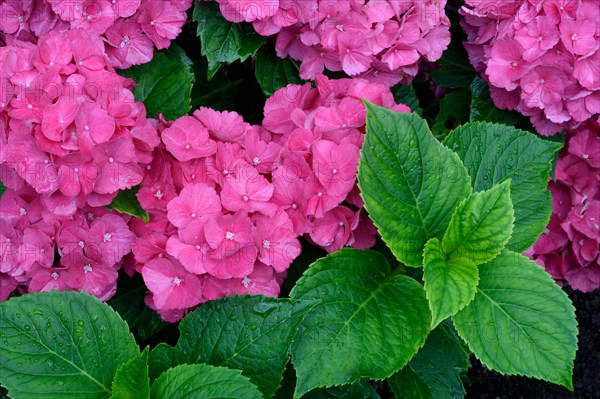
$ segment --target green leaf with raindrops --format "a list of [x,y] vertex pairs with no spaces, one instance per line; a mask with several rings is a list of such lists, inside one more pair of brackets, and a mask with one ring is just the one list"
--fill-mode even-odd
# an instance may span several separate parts
[[114,310],[94,297],[82,292],[64,292],[52,291],[15,297],[0,304],[0,374],[3,386],[7,388],[12,399],[87,399],[110,398],[113,379],[117,370],[121,365],[140,354],[139,349],[127,325]]

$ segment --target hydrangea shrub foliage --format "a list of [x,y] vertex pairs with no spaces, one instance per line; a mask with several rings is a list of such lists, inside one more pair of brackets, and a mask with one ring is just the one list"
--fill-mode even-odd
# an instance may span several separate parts
[[461,376],[468,368],[470,355],[498,373],[531,377],[573,389],[572,373],[577,345],[575,310],[560,284],[588,292],[600,286],[600,134],[596,59],[600,49],[598,25],[589,22],[599,15],[591,0],[485,2],[364,0],[225,0],[192,2],[188,0],[7,0],[0,4],[0,386],[11,399],[94,398],[379,398],[376,387],[387,386],[399,398],[460,398],[466,395]]

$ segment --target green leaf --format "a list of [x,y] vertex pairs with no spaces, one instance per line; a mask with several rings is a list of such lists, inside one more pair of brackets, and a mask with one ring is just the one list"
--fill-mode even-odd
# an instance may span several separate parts
[[322,300],[304,318],[293,341],[291,350],[293,363],[297,373],[298,380],[295,393],[295,398],[315,388],[351,384],[362,378],[377,379],[386,378],[405,365],[423,344],[429,331],[430,316],[423,288],[418,282],[404,275],[390,273],[389,264],[379,252],[344,249],[319,260],[311,266],[290,293],[291,298],[302,300]]
[[488,190],[475,193],[461,203],[455,211],[442,241],[442,246],[447,259],[459,260],[467,259],[477,265],[487,262],[497,256],[509,240],[513,231],[514,213],[510,196],[510,180],[506,180]]
[[456,43],[452,43],[447,50],[443,53],[442,57],[437,63],[440,69],[432,71],[431,74],[437,84],[443,86],[450,88],[454,88],[469,87],[476,74],[473,68],[469,62],[469,58],[465,49],[461,42]]
[[130,68],[119,72],[123,76],[133,79],[137,84],[133,91],[136,100],[144,103],[148,117],[157,117],[160,112],[168,120],[172,120],[187,114],[190,109],[190,95],[194,76],[188,63],[181,60],[180,54],[172,54],[168,56],[162,52],[156,52],[152,60],[148,63]]
[[117,195],[112,202],[108,207],[109,209],[113,209],[119,212],[143,219],[145,223],[149,221],[149,215],[144,209],[139,202],[136,196],[140,188],[139,184],[138,186],[128,189],[119,191]]
[[442,248],[442,244],[438,239],[434,238],[427,242],[424,251],[424,285],[432,316],[431,328],[433,328],[446,318],[455,314],[465,306],[474,298],[478,281],[478,270],[475,264],[464,258],[447,260]]
[[257,386],[266,398],[271,397],[277,389],[281,381],[283,372],[289,359],[288,350],[295,332],[300,321],[313,304],[312,302],[296,301],[259,296],[246,296],[227,297],[207,303],[184,318],[179,325],[180,338],[176,346],[178,363],[202,363],[239,369]]
[[[471,95],[470,90],[462,88],[446,94],[440,101],[440,110],[434,121],[432,128],[432,132],[435,134],[443,133],[465,122],[469,122],[469,108],[471,100]],[[448,125],[452,126],[449,129]]]
[[509,126],[513,126],[518,122],[524,119],[524,117],[515,111],[502,110],[496,107],[490,97],[489,91],[489,87],[485,81],[478,76],[477,75],[471,84],[471,90],[472,96],[470,108],[470,122],[482,121],[503,124]]
[[403,104],[407,105],[412,111],[422,117],[423,115],[423,110],[419,104],[419,100],[417,96],[414,87],[411,85],[399,84],[391,89],[396,103]]
[[366,209],[382,237],[397,258],[407,266],[422,267],[422,253],[426,242],[433,237],[441,238],[447,228],[452,212],[460,202],[471,194],[471,184],[467,171],[456,154],[446,148],[433,137],[424,120],[415,114],[397,113],[367,102],[367,132],[361,154],[358,177],[359,185]]
[[525,375],[562,385],[572,390],[572,377],[573,363],[577,347],[577,322],[571,301],[543,268],[525,257],[505,249],[496,259],[479,266],[480,280],[477,293],[473,301],[453,317],[454,324],[459,334],[485,366],[504,374]]
[[448,399],[463,398],[466,393],[459,375],[469,368],[469,353],[464,344],[452,329],[445,324],[441,324],[429,334],[425,345],[403,369],[388,379],[391,389],[398,398],[407,399]]
[[151,350],[148,361],[149,371],[149,379],[152,381],[159,377],[162,373],[179,364],[178,355],[175,348],[163,342],[161,342]]
[[151,385],[151,399],[187,399],[191,398],[214,399],[262,399],[260,392],[247,378],[241,375],[241,371],[220,367],[216,367],[203,364],[187,365],[188,364],[174,367],[165,372]]
[[314,389],[302,397],[302,399],[380,399],[380,398],[375,389],[366,381],[359,381],[353,384],[323,389],[323,388]]
[[54,291],[24,295],[0,303],[0,373],[3,383],[12,399],[63,399],[108,398],[111,393],[111,383],[119,366],[139,354],[139,349],[125,323],[112,308],[84,292]]
[[111,399],[150,399],[150,391],[148,369],[148,357],[149,347],[146,347],[144,351],[138,356],[126,362],[117,369],[112,385],[112,392]]
[[551,202],[551,193],[546,190],[552,162],[562,145],[538,138],[536,135],[506,126],[478,122],[464,125],[453,131],[443,143],[456,152],[463,161],[472,179],[474,190],[479,192],[490,188],[511,178],[510,193],[515,215],[513,234],[507,245],[509,249],[519,252],[524,251],[534,243],[547,225],[552,211]]
[[302,82],[299,76],[299,68],[295,61],[288,58],[280,59],[270,47],[263,46],[263,48],[257,53],[255,65],[255,76],[263,91],[266,96],[271,96],[279,89],[289,84],[298,84]]
[[208,77],[209,81],[213,77],[220,67],[221,63],[231,63],[238,60],[245,61],[248,57],[253,56],[266,40],[266,38],[257,34],[249,24],[241,23],[233,23],[224,19],[219,9],[218,4],[214,3],[200,2],[195,5],[192,19],[198,23],[197,34],[200,38],[201,42],[201,54],[207,57],[208,61]]

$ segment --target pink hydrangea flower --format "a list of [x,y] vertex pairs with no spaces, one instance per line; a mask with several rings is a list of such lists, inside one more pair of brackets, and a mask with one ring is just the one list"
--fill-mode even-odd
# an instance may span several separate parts
[[600,115],[600,45],[600,32],[597,21],[600,17],[600,10],[595,0],[568,1],[535,1],[521,0],[492,5],[478,0],[467,0],[460,11],[464,17],[461,23],[469,36],[465,46],[474,67],[491,86],[491,97],[499,108],[516,110],[529,117],[538,132],[544,135],[553,135],[565,129],[574,130],[588,122],[597,121]]

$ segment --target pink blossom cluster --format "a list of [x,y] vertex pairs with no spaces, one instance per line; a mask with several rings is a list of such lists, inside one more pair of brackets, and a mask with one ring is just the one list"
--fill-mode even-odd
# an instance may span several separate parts
[[[0,178],[7,189],[0,201],[0,253],[2,260],[0,268],[1,300],[17,287],[24,293],[52,289],[83,289],[105,300],[114,294],[117,271],[125,255],[130,252],[135,237],[128,227],[129,218],[112,213],[103,207],[110,204],[119,191],[140,184],[144,175],[141,164],[151,162],[153,151],[160,141],[154,126],[145,116],[145,106],[135,102],[131,91],[132,81],[118,76],[106,60],[102,39],[79,28],[64,32],[54,31],[42,34],[37,43],[15,40],[8,46],[0,48]],[[54,259],[56,249],[61,259]]]
[[529,117],[540,134],[551,135],[566,129],[574,129],[587,121],[598,120],[600,112],[600,5],[597,0],[502,0],[496,1],[466,0],[466,5],[461,8],[462,24],[468,35],[466,46],[471,62],[475,68],[490,84],[492,98],[499,108],[515,110]]
[[7,39],[11,38],[36,42],[39,37],[50,31],[64,31],[81,28],[90,33],[99,36],[106,45],[106,53],[109,62],[114,68],[124,69],[147,62],[152,59],[154,47],[160,50],[169,47],[171,41],[177,37],[186,19],[186,10],[191,7],[192,0],[12,0],[6,0],[0,3],[0,33],[4,33]]
[[529,250],[527,254],[537,260],[558,281],[565,281],[575,289],[588,292],[600,287],[600,258],[599,254],[600,242],[600,124],[593,123],[574,131],[567,137],[565,149],[561,152],[557,163],[554,181],[550,181],[549,188],[553,195],[553,212],[548,226],[540,238]]
[[446,0],[228,0],[217,0],[224,18],[233,22],[250,21],[258,33],[265,36],[277,34],[276,47],[278,56],[283,58],[289,56],[301,62],[300,77],[304,79],[313,79],[325,69],[332,71],[342,71],[351,76],[358,76],[391,86],[399,82],[410,82],[418,71],[419,60],[437,61],[450,42],[449,21],[444,11]]
[[94,207],[109,205],[119,190],[133,187],[142,181],[143,170],[139,163],[150,163],[153,149],[160,143],[155,127],[146,117],[143,104],[135,102],[131,89],[133,82],[116,74],[105,58],[103,41],[82,29],[68,31],[43,34],[37,44],[15,41],[12,45],[0,48],[0,69],[4,72],[0,78],[0,142],[2,146],[0,153],[0,174],[7,187],[19,190],[24,183],[30,186],[40,195],[43,205],[60,217],[69,217],[86,205]]
[[16,288],[22,293],[55,290],[84,290],[102,300],[107,300],[115,294],[118,269],[122,266],[124,256],[130,253],[135,237],[128,227],[129,217],[109,210],[103,207],[93,208],[85,205],[68,218],[59,217],[45,206],[41,197],[31,186],[23,185],[17,190],[9,189],[0,197],[0,301],[6,300]]
[[409,112],[408,107],[395,104],[392,94],[386,86],[359,79],[330,80],[318,74],[315,89],[309,85],[290,85],[276,92],[265,104],[263,126],[248,125],[236,112],[219,112],[202,107],[191,116],[184,116],[171,123],[160,123],[162,145],[155,152],[137,197],[151,216],[149,224],[132,221],[131,228],[139,237],[132,250],[138,263],[136,267],[151,292],[146,302],[168,320],[178,320],[186,310],[206,301],[235,293],[277,295],[288,267],[302,250],[297,237],[304,235],[313,243],[332,253],[346,245],[361,249],[374,246],[376,230],[365,213],[356,183],[359,150],[363,142],[366,111],[362,98],[398,111]]

